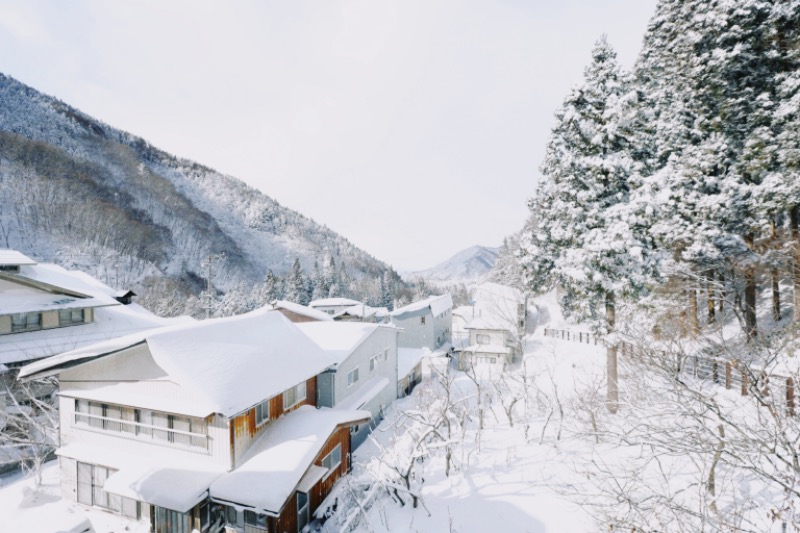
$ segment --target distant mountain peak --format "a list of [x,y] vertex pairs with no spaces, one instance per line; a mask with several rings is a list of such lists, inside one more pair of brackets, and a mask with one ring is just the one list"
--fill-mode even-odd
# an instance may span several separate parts
[[486,275],[492,268],[498,256],[500,247],[489,247],[478,245],[474,245],[457,253],[450,258],[429,269],[405,273],[404,277],[409,280],[420,278],[431,281],[448,282],[458,282],[475,281]]

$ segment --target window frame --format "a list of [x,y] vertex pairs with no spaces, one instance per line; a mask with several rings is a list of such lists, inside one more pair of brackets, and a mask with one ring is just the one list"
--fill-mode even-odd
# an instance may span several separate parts
[[358,382],[359,378],[359,367],[357,366],[350,370],[347,374],[347,387],[350,388]]
[[[284,411],[293,407],[299,404],[307,399],[307,382],[304,381],[283,392],[283,407]],[[290,400],[292,395],[295,397],[293,403],[288,403],[287,399]],[[302,398],[299,393],[299,392],[302,387]]]
[[[322,467],[328,468],[328,471],[323,478],[324,479],[328,478],[332,473],[336,472],[342,463],[342,449],[341,443],[337,443],[337,444],[328,454],[324,456],[320,462]],[[334,456],[337,456],[337,460],[334,464],[333,461]],[[330,464],[326,464],[327,461]]]

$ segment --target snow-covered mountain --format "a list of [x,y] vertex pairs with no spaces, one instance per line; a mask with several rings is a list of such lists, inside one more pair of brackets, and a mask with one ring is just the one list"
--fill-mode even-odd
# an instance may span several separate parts
[[445,261],[433,267],[426,270],[404,273],[403,277],[408,280],[420,278],[430,281],[439,282],[464,282],[473,281],[486,275],[492,268],[497,258],[500,248],[488,247],[476,245],[459,252]]
[[368,288],[379,285],[386,272],[391,280],[398,276],[392,269],[332,231],[297,212],[285,208],[266,195],[236,179],[192,161],[180,159],[154,147],[145,140],[109,126],[53,98],[0,73],[0,248],[14,248],[36,259],[87,271],[114,286],[133,288],[137,293],[194,295],[203,289],[210,256],[215,256],[210,269],[214,286],[223,291],[261,283],[270,269],[279,276],[290,269],[296,257],[308,276],[316,263],[335,266],[339,275],[360,292],[353,296],[364,297]]

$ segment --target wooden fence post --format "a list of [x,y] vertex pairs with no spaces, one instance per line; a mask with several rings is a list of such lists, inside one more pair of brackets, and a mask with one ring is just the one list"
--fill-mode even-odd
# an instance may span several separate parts
[[732,366],[730,362],[726,362],[725,367],[725,386],[726,390],[731,388],[732,373]]
[[740,370],[741,378],[742,382],[741,387],[741,395],[743,396],[747,396],[748,394],[748,377],[745,371],[745,369],[743,366]]
[[788,378],[786,381],[786,399],[788,411],[789,416],[794,416],[795,412],[795,399],[794,382],[792,378]]

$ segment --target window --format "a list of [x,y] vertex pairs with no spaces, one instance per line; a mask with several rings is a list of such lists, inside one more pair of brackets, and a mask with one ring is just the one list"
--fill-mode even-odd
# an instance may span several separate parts
[[269,399],[256,406],[255,411],[255,415],[256,425],[260,425],[264,423],[269,421]]
[[425,316],[421,316],[420,319],[420,323],[421,325],[425,325],[426,321],[425,322],[426,317]]
[[82,323],[84,322],[84,313],[83,309],[63,309],[58,312],[60,326],[65,326]]
[[24,331],[41,329],[41,313],[19,313],[11,315],[12,327],[12,332]]
[[258,514],[252,511],[244,510],[244,521],[246,525],[257,527],[266,530],[267,528],[266,520],[267,518],[265,514]]
[[353,435],[357,434],[359,431],[360,425],[356,424],[350,426],[350,434]]
[[389,357],[389,350],[387,347],[384,351],[384,360],[387,361],[388,361]]
[[225,520],[227,525],[234,526],[241,529],[244,524],[244,513],[231,506],[226,506],[225,516]]
[[191,533],[190,521],[190,517],[189,513],[183,513],[155,506],[155,519],[156,531],[163,531],[171,533]]
[[288,390],[283,393],[283,404],[284,410],[289,408],[301,402],[306,399],[306,382],[303,382]]
[[210,524],[210,508],[208,499],[201,504],[199,511],[199,515],[201,528],[201,531],[206,531]]
[[358,367],[356,367],[348,372],[347,377],[347,383],[348,387],[352,386],[354,384],[358,381],[359,377],[359,371]]
[[486,334],[477,334],[476,337],[477,344],[482,345],[486,345],[490,344],[490,336]]
[[370,358],[370,364],[369,362],[370,371],[373,371],[377,366],[380,358],[380,354],[376,354]]
[[341,463],[341,445],[337,443],[337,446],[327,455],[322,459],[322,466],[329,469],[328,474],[326,474],[326,477],[332,473]]

